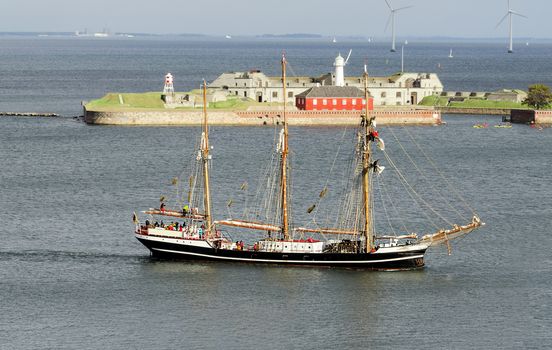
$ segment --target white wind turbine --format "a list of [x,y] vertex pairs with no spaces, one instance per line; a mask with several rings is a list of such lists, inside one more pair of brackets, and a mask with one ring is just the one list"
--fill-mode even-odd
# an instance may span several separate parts
[[508,16],[509,18],[509,46],[508,53],[513,53],[513,36],[512,23],[512,19],[513,15],[515,15],[526,18],[528,17],[512,10],[510,6],[510,0],[508,0],[508,11],[504,17],[499,21],[496,27],[498,27]]
[[412,6],[408,6],[399,8],[396,8],[396,9],[392,7],[389,0],[385,0],[386,3],[389,8],[390,12],[387,23],[385,29],[386,31],[388,27],[390,22],[391,22],[392,34],[392,47],[390,51],[392,52],[396,52],[395,43],[395,16],[396,12],[409,8],[413,7]]

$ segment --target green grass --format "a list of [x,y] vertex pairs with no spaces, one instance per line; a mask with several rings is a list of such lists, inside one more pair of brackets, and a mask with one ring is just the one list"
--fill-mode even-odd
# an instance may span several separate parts
[[467,99],[462,102],[452,102],[448,105],[451,107],[462,108],[487,108],[508,109],[525,109],[528,107],[520,103],[505,101],[493,101],[478,99]]
[[[88,110],[107,109],[117,109],[140,108],[145,108],[164,109],[163,101],[161,99],[161,94],[158,92],[148,92],[146,93],[110,93],[99,99],[90,102],[85,105]],[[123,100],[123,104],[120,104],[119,94]]]
[[420,105],[429,106],[447,107],[456,108],[485,108],[508,109],[527,109],[528,107],[519,103],[515,102],[501,101],[493,101],[487,100],[480,98],[472,98],[466,99],[461,102],[457,102],[453,101],[448,103],[449,97],[444,97],[432,95],[433,96],[426,96],[420,103]]
[[[86,104],[86,110],[118,110],[141,109],[165,109],[161,97],[161,93],[157,92],[149,92],[145,93],[109,93],[101,98],[90,102]],[[282,105],[277,103],[260,103],[253,100],[231,95],[229,95],[226,101],[213,102],[209,104],[209,109],[232,110],[244,110],[251,106],[262,106],[266,107]],[[199,90],[194,90],[188,93],[195,95],[197,99],[202,99],[202,92]],[[191,107],[180,107],[177,109],[194,109]],[[122,98],[123,104],[120,103],[119,94]],[[202,107],[196,107],[199,109]]]
[[423,98],[419,105],[428,106],[446,106],[448,102],[448,98],[446,97],[442,97],[435,95],[430,95],[432,96],[427,96]]

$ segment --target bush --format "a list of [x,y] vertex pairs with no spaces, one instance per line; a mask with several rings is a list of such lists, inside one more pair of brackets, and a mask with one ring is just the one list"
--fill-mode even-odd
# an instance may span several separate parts
[[541,84],[535,84],[528,87],[528,95],[526,99],[522,103],[531,107],[535,109],[542,109],[548,107],[552,101],[552,93],[547,85]]

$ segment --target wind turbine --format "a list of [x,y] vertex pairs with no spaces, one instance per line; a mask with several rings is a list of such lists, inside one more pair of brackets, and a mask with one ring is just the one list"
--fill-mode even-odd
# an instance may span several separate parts
[[512,10],[510,6],[510,0],[508,0],[508,11],[504,17],[499,21],[495,28],[497,28],[508,16],[509,18],[509,46],[508,53],[513,53],[513,36],[512,23],[512,19],[513,15],[516,15],[521,17],[528,18],[527,16],[523,15]]
[[399,8],[396,8],[396,9],[392,7],[389,0],[385,0],[386,3],[389,8],[390,12],[387,23],[385,29],[386,31],[388,27],[390,22],[391,22],[392,34],[392,47],[390,51],[392,52],[396,52],[395,43],[395,13],[402,10],[413,7],[411,6],[407,6]]

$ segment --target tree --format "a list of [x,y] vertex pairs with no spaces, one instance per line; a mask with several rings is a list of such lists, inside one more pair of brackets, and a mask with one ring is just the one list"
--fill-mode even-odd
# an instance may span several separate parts
[[549,106],[552,101],[552,93],[550,89],[547,85],[540,84],[529,85],[527,98],[523,100],[523,104],[527,105],[536,109],[541,109],[541,108]]

